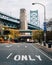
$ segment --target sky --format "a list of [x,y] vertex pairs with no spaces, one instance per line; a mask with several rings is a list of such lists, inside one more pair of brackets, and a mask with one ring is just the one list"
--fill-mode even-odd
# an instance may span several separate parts
[[51,8],[52,4],[52,0],[0,0],[0,12],[4,13],[13,17],[20,18],[20,10],[21,8],[25,8],[26,9],[27,21],[30,22],[30,10],[38,10],[39,14],[40,26],[42,27],[44,20],[44,7],[40,5],[36,4],[37,5],[32,5],[33,1],[35,3],[41,3],[45,6],[46,10],[46,19],[50,20],[48,19],[52,18],[52,6]]

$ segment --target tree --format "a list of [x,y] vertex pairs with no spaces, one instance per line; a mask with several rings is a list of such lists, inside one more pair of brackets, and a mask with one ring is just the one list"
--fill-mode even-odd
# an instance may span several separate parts
[[34,41],[37,40],[40,42],[42,41],[43,37],[43,31],[41,30],[33,30],[32,36]]

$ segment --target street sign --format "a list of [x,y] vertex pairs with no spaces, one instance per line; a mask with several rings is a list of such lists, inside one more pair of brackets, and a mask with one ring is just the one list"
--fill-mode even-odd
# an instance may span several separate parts
[[47,31],[46,26],[46,22],[44,22],[44,31]]

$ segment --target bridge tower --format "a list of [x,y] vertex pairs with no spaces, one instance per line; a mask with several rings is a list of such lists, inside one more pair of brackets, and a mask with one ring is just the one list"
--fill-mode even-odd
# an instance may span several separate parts
[[27,23],[26,11],[23,7],[21,10],[20,8],[20,16],[21,26],[21,30],[27,30],[27,26],[28,28]]
[[32,11],[34,10],[30,10],[30,22],[31,24],[39,27],[39,23],[40,25],[38,18],[38,10]]

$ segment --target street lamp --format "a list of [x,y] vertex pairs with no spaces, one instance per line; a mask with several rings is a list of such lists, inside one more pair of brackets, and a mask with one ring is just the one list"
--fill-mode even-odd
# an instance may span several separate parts
[[[46,10],[45,5],[44,5],[41,3],[32,3],[32,5],[34,5],[38,4],[44,7],[44,22],[46,22]],[[46,31],[44,31],[44,46],[47,46],[45,45],[46,41]]]
[[45,5],[44,5],[41,3],[32,3],[32,5],[34,5],[38,4],[44,7],[44,22],[46,22],[46,10]]

